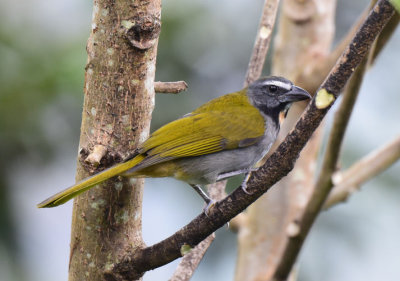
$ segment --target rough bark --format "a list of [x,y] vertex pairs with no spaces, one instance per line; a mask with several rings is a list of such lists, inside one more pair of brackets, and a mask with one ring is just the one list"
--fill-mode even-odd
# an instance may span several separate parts
[[[92,27],[87,46],[88,59],[86,67],[83,110],[76,181],[80,180],[126,157],[142,141],[148,136],[151,115],[154,105],[154,80],[157,45],[160,26],[161,0],[118,1],[104,0],[94,0]],[[119,260],[125,251],[143,247],[141,227],[142,180],[113,179],[95,187],[79,196],[74,201],[72,225],[69,281],[92,280],[104,280],[103,272],[111,264]],[[134,279],[141,278],[138,274]]]

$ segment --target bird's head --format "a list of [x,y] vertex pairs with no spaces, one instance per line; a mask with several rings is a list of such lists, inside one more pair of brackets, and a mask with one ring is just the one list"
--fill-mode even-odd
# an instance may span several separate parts
[[254,106],[258,108],[261,112],[274,118],[279,117],[282,112],[285,115],[293,102],[310,99],[311,95],[305,90],[295,85],[290,81],[282,77],[274,76],[270,76],[261,78],[250,84],[247,91],[247,95]]

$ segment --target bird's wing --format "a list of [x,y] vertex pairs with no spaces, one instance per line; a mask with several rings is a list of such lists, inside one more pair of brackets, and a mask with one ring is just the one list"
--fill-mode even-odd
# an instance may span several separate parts
[[147,156],[140,166],[148,166],[154,164],[177,158],[203,155],[218,152],[223,150],[232,149],[249,146],[256,143],[263,136],[265,129],[265,123],[264,119],[258,110],[250,104],[247,97],[244,92],[237,92],[212,100],[191,113],[162,127],[153,133],[140,147],[139,152]]

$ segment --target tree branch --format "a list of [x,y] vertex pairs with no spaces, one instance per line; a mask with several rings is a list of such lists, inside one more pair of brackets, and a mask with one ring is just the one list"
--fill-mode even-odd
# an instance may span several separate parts
[[[279,0],[265,0],[264,6],[256,38],[245,79],[244,86],[246,86],[260,77],[268,50],[274,25],[279,2]],[[190,254],[184,256],[177,268],[171,280],[189,280],[197,267],[208,248],[211,244],[215,237],[215,234],[209,236],[202,242],[192,250]],[[215,200],[220,200],[226,196],[225,192],[226,180],[215,184],[209,185],[208,188],[211,198]],[[235,225],[236,221],[232,223]],[[237,217],[232,220],[234,220],[239,217]]]
[[252,53],[248,67],[244,84],[245,87],[252,82],[259,78],[261,75],[265,60],[268,50],[275,22],[277,11],[279,4],[279,0],[265,0],[264,6],[258,30]]
[[[380,0],[356,34],[350,45],[346,49],[312,101],[292,131],[261,168],[250,177],[247,190],[250,194],[245,193],[242,189],[238,188],[224,199],[216,203],[206,216],[203,212],[187,225],[168,238],[152,246],[141,249],[122,257],[120,262],[111,264],[105,274],[111,280],[128,280],[137,275],[138,272],[143,272],[163,265],[181,256],[180,251],[181,246],[185,244],[196,245],[243,210],[267,191],[274,184],[290,172],[300,152],[314,131],[318,126],[336,99],[356,67],[367,53],[372,43],[394,12],[393,8],[387,0]],[[301,230],[309,228],[316,217],[312,217],[301,226]],[[325,102],[321,104],[321,98],[328,97]],[[320,209],[322,205],[315,204],[315,208]],[[282,281],[287,276],[277,276]],[[295,239],[305,239],[302,235]]]
[[186,281],[190,280],[206,252],[215,238],[215,232],[214,232],[202,241],[194,248],[187,254],[185,254],[180,262],[173,275],[169,281]]
[[352,194],[359,189],[362,184],[369,180],[388,168],[398,160],[400,159],[400,137],[398,137],[376,150],[372,152],[351,166],[350,168],[345,171],[334,174],[332,181],[335,186],[333,188],[324,204],[323,208],[327,209],[339,203],[344,201]]
[[107,151],[107,147],[103,145],[99,144],[93,147],[93,151],[86,157],[84,161],[88,164],[93,166],[96,167],[98,166],[105,155],[106,155]]
[[[345,94],[341,105],[336,116],[324,160],[322,166],[322,171],[318,180],[310,201],[307,205],[303,216],[296,220],[296,224],[299,231],[295,235],[290,237],[289,242],[285,248],[283,257],[279,266],[275,274],[275,280],[286,280],[297,257],[303,243],[314,221],[321,209],[324,202],[333,186],[331,178],[335,170],[342,141],[344,134],[360,85],[364,71],[367,59],[364,57],[364,62],[360,65],[352,79],[354,82],[350,84],[348,90]],[[320,109],[330,105],[332,101],[336,98],[329,90],[324,91],[329,88],[329,81],[325,81],[325,86],[317,93],[316,102],[317,108],[319,95],[322,101],[319,105]],[[357,46],[360,42],[353,39],[353,43],[349,46]],[[372,13],[379,11],[377,4]],[[348,51],[352,51],[350,47]],[[338,70],[341,71],[339,66]]]
[[154,89],[156,93],[164,93],[177,94],[183,91],[186,91],[188,87],[187,83],[184,81],[167,82],[163,82],[157,81],[159,82],[154,82]]
[[[215,238],[215,233],[213,233],[191,250],[188,254],[184,255],[173,275],[169,281],[186,281],[190,279],[194,273],[202,259],[204,255],[214,240]],[[209,196],[215,201],[222,200],[225,196],[225,187],[228,180],[224,180],[213,184],[208,185]]]
[[[280,259],[287,240],[287,232],[288,224],[302,212],[311,194],[316,164],[315,156],[317,155],[322,134],[320,125],[318,130],[314,132],[312,137],[302,151],[291,173],[276,184],[273,190],[264,195],[232,221],[240,219],[241,224],[238,234],[238,256],[235,273],[235,280],[249,281],[261,278],[268,280],[272,278]],[[279,24],[274,41],[274,50],[271,73],[289,78],[294,84],[304,87],[304,81],[297,80],[295,74],[301,71],[305,72],[311,67],[318,63],[330,52],[331,44],[334,34],[334,19],[336,0],[303,1],[289,0],[283,2],[280,11]],[[277,140],[264,160],[268,158],[279,145],[294,126],[307,106],[308,102],[295,103],[291,108],[279,133]],[[329,71],[328,69],[324,76],[320,78],[317,87],[322,83]]]
[[389,40],[396,29],[399,23],[400,19],[400,15],[399,13],[395,13],[395,14],[390,20],[381,33],[375,42],[370,53],[369,58],[368,67],[370,67],[375,61],[380,52]]
[[361,85],[362,80],[366,64],[367,58],[364,58],[362,62],[357,68],[354,74],[351,78],[345,92],[344,92],[342,101],[336,113],[322,165],[321,172],[317,180],[311,196],[303,214],[299,215],[291,224],[296,230],[296,233],[289,234],[289,239],[283,252],[283,254],[275,273],[275,280],[286,280],[293,266],[304,241],[304,239],[299,239],[296,237],[306,237],[312,223],[303,227],[304,223],[310,221],[310,217],[316,217],[321,209],[316,207],[321,205],[332,187],[331,179],[336,167],[344,134]]

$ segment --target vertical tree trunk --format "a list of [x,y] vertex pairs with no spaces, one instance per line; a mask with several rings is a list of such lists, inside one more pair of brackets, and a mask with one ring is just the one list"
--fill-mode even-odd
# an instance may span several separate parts
[[[154,105],[154,80],[157,45],[160,28],[161,0],[114,1],[110,0],[94,0],[92,25],[92,29],[87,45],[88,59],[86,67],[83,110],[76,180],[80,180],[99,170],[121,160],[134,150],[136,146],[148,136],[151,115]],[[77,197],[74,202],[72,226],[69,281],[92,280],[103,280],[103,271],[110,264],[116,261],[127,248],[142,247],[141,218],[142,180],[129,180],[117,178],[97,186]]]
[[[249,207],[245,222],[239,230],[239,253],[235,278],[239,281],[254,280],[272,280],[276,267],[279,263],[288,235],[296,231],[296,225],[292,224],[294,216],[302,211],[310,195],[314,177],[315,163],[320,141],[320,130],[317,130],[302,152],[292,172],[278,183],[273,189]],[[336,0],[302,1],[288,0],[283,2],[277,36],[275,40],[275,50],[272,73],[276,75],[285,76],[299,86],[303,84],[298,78],[308,72],[312,71],[315,65],[322,62],[329,53],[334,31],[334,13],[336,4]],[[280,134],[278,143],[282,140],[293,126],[306,105],[297,103],[290,111],[289,115],[285,122]],[[312,93],[317,89],[306,89]]]

